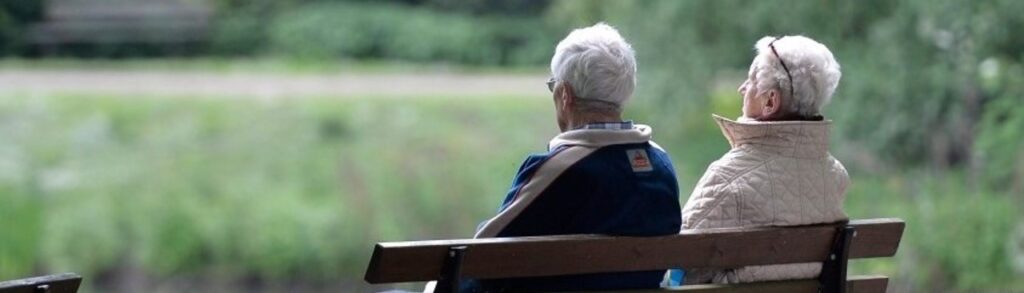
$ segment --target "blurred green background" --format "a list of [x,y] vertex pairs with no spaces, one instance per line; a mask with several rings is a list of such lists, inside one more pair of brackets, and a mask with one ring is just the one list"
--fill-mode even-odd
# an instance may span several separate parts
[[529,152],[540,152],[557,130],[545,82],[554,45],[573,28],[604,21],[618,27],[638,52],[639,86],[627,117],[654,126],[656,139],[676,161],[683,203],[706,166],[729,148],[710,118],[710,113],[739,116],[741,99],[735,91],[753,56],[753,42],[765,35],[804,34],[829,46],[842,66],[843,78],[826,116],[835,121],[832,149],[854,178],[845,205],[852,218],[900,217],[909,225],[896,258],[853,262],[852,273],[891,275],[891,292],[1024,292],[1024,44],[1024,2],[1013,0],[803,1],[586,1],[468,0],[334,1],[296,0],[7,0],[0,2],[0,179],[0,280],[71,270],[84,275],[86,292],[264,291],[361,292],[416,285],[372,287],[360,280],[374,242],[470,237],[476,224],[494,214],[519,163]]

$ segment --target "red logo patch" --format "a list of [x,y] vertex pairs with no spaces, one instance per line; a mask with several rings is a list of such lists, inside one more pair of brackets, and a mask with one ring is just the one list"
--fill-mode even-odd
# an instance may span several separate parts
[[627,156],[629,159],[631,167],[634,172],[645,172],[652,171],[653,169],[648,156],[646,150],[642,149],[632,149],[626,151]]

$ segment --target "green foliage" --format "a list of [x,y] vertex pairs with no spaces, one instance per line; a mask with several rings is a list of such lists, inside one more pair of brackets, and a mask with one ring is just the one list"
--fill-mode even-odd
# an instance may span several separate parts
[[526,16],[530,16],[540,14],[549,4],[550,0],[402,0],[406,2],[416,3],[434,9],[446,11],[455,11],[477,15],[486,14],[496,14]]
[[210,52],[214,54],[231,56],[248,55],[259,53],[265,44],[266,34],[266,28],[264,24],[264,20],[256,15],[241,13],[225,14],[217,19],[216,25],[213,29],[210,44]]
[[988,75],[988,90],[1006,88],[998,93],[1002,96],[985,106],[984,114],[978,127],[978,137],[975,143],[977,155],[982,163],[980,176],[987,185],[998,190],[1008,190],[1015,194],[1024,194],[1024,108],[1021,104],[1019,93],[1024,92],[1024,64],[1012,64],[1007,68],[998,61],[991,59],[987,61],[990,66],[1004,68],[989,68],[990,72],[981,75]]
[[[62,46],[60,51],[74,56],[113,57],[136,56],[162,56],[180,54],[184,50],[205,55],[232,56],[253,56],[264,55],[297,57],[310,59],[329,58],[369,58],[468,64],[532,65],[545,63],[551,50],[553,31],[536,17],[547,5],[548,1],[501,0],[493,1],[397,0],[391,1],[337,0],[257,0],[253,1],[217,0],[208,2],[214,12],[207,37],[196,46],[128,43],[108,44],[78,44]],[[22,0],[0,1],[0,55],[27,56],[38,53],[39,49],[27,46],[29,25],[43,20],[44,1]]]
[[8,0],[0,2],[0,56],[7,56],[21,54],[25,51],[25,31],[30,24],[39,20],[42,18],[42,1],[28,0]]
[[296,10],[287,12],[280,16],[272,26],[270,37],[271,43],[275,50],[289,55],[301,57],[348,57],[359,58],[373,55],[380,45],[380,37],[388,28],[377,25],[387,25],[396,18],[386,19],[391,11],[399,8],[390,6],[380,6],[345,4],[325,4],[309,5]]
[[275,51],[285,55],[303,58],[384,58],[415,61],[443,61],[470,64],[536,64],[545,62],[551,45],[551,34],[542,23],[526,19],[495,16],[471,16],[452,13],[418,9],[398,5],[345,3],[316,3],[306,5],[278,16],[270,29],[270,42]]
[[908,221],[908,239],[913,239],[914,252],[921,261],[923,275],[939,276],[928,280],[930,289],[939,290],[945,288],[945,282],[957,289],[966,292],[976,292],[988,288],[1006,287],[1015,277],[1010,261],[1010,252],[1007,248],[1019,215],[1012,200],[1004,196],[982,191],[973,191],[967,187],[961,176],[946,176],[934,178],[925,178],[921,183],[921,196],[914,201],[918,209]]
[[961,172],[937,173],[911,171],[899,176],[881,176],[856,172],[844,206],[850,218],[873,218],[898,216],[906,220],[907,228],[895,259],[868,260],[852,262],[851,274],[885,274],[894,277],[896,291],[908,291],[1005,292],[1011,288],[1019,288],[1011,264],[1013,253],[1009,248],[1012,232],[1019,224],[1020,212],[1013,208],[1016,202],[1002,194],[971,189]]
[[209,45],[210,53],[229,56],[241,56],[265,53],[269,44],[269,33],[270,25],[277,16],[284,11],[289,11],[300,5],[312,1],[302,0],[215,0],[213,4],[216,14],[213,20],[213,25]]
[[479,63],[498,59],[489,55],[496,53],[488,39],[488,26],[475,23],[474,19],[457,15],[435,13],[423,10],[411,10],[407,15],[397,14],[392,14],[392,18],[386,21],[393,23],[399,23],[383,37],[381,49],[382,56],[395,58],[421,61],[440,60],[447,60],[471,63]]

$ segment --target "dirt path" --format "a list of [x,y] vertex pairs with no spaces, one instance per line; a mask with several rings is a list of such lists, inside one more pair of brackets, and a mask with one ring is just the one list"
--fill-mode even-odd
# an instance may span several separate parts
[[0,95],[11,95],[69,93],[132,95],[209,96],[222,97],[293,98],[325,96],[336,97],[367,96],[463,96],[467,97],[504,95],[537,96],[548,94],[544,84],[546,75],[482,73],[382,73],[360,74],[353,73],[319,74],[227,73],[213,73],[192,71],[104,70],[26,69],[0,68]]

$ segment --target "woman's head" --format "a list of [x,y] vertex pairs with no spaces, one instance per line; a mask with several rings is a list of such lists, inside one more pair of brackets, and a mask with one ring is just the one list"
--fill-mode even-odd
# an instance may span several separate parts
[[807,120],[820,116],[820,109],[829,102],[841,76],[840,67],[827,47],[809,38],[801,36],[786,36],[781,38],[764,37],[755,44],[756,55],[751,65],[747,78],[738,90],[743,96],[743,115],[747,118],[757,120]]

